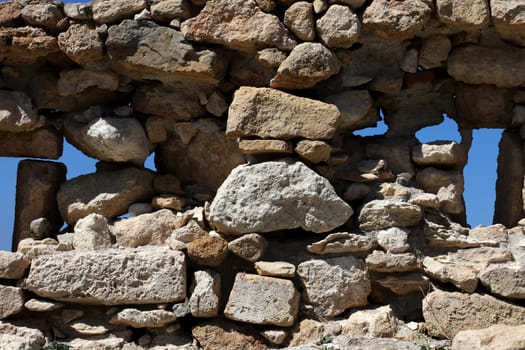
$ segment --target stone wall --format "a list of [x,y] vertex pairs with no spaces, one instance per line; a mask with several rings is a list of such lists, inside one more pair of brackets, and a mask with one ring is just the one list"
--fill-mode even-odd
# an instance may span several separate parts
[[[522,348],[525,317],[525,249],[523,140],[525,133],[525,8],[520,0],[95,0],[91,3],[66,4],[43,0],[21,0],[0,2],[0,155],[32,158],[19,162],[13,252],[0,252],[0,349],[56,349],[59,341],[74,349],[258,349],[292,347],[296,349],[415,349],[450,346],[454,349],[473,349],[481,338],[497,349]],[[505,128],[500,147],[494,226],[466,228],[463,171],[472,139],[473,128]],[[61,157],[64,138],[86,155],[98,159],[97,172],[66,180],[67,166],[55,161]],[[458,121],[462,142],[443,140],[421,144],[414,135],[421,128],[442,123],[444,114]],[[389,129],[383,136],[355,136],[354,131],[373,126],[383,117]],[[156,171],[143,168],[145,161],[154,151]]]

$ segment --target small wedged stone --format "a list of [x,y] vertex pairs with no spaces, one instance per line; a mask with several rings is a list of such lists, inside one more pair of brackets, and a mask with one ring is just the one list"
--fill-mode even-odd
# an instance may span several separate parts
[[330,6],[320,19],[316,20],[316,27],[319,38],[328,48],[349,48],[358,41],[361,29],[361,24],[356,14],[347,6],[335,4]]
[[254,324],[265,325],[272,325],[284,327],[288,327],[294,324],[298,314],[300,297],[292,282],[288,280],[249,274],[241,273],[237,273],[234,284],[224,311],[225,316],[232,320]]
[[311,244],[307,246],[307,250],[312,253],[324,255],[325,254],[346,254],[360,252],[366,252],[372,250],[376,245],[376,241],[366,236],[344,232],[329,234],[325,239]]
[[146,0],[93,0],[92,4],[93,20],[98,24],[105,24],[116,23],[137,13],[146,8],[147,4]]
[[162,310],[155,310],[143,311],[133,308],[127,308],[119,312],[110,319],[110,324],[128,326],[135,328],[156,328],[165,326],[167,324],[174,322],[177,318],[173,312]]
[[410,253],[393,254],[389,253],[385,253],[381,251],[376,250],[370,254],[366,257],[366,263],[369,270],[371,271],[387,273],[398,272],[406,272],[411,271],[418,270],[420,266],[417,258],[414,254]]
[[53,53],[59,52],[60,50],[57,44],[57,39],[53,36],[48,35],[43,29],[26,26],[27,27],[9,28],[0,28],[0,57],[4,62],[4,64],[9,64],[13,65],[20,64],[29,64],[34,63],[39,59]]
[[316,164],[321,162],[325,162],[329,160],[332,148],[329,144],[323,141],[311,140],[300,140],[297,144],[294,150],[300,157],[312,163]]
[[258,274],[264,276],[276,277],[291,278],[295,276],[296,269],[295,265],[287,262],[279,261],[272,262],[264,261],[259,261],[254,264],[254,266]]
[[251,262],[255,262],[261,258],[264,254],[267,246],[267,241],[264,237],[260,235],[255,233],[246,234],[228,243],[228,249],[236,255],[246,260]]
[[25,302],[24,306],[27,310],[35,312],[47,312],[59,309],[63,307],[64,303],[48,300],[41,299],[37,299],[33,298]]
[[428,278],[422,274],[414,271],[403,273],[391,274],[380,277],[374,279],[374,282],[385,288],[398,295],[408,295],[414,293],[424,293],[429,290],[430,283]]
[[366,231],[379,230],[391,227],[407,227],[419,225],[423,217],[423,213],[420,207],[409,203],[396,200],[388,200],[374,200],[366,204],[361,210],[359,217],[360,228]]
[[186,296],[186,266],[185,257],[183,253],[165,248],[156,247],[147,249],[113,249],[91,252],[80,252],[74,251],[53,255],[41,255],[33,259],[29,275],[24,284],[25,288],[40,296],[51,299],[76,303],[103,305],[138,304],[150,304],[176,302],[183,300]]
[[521,266],[513,264],[495,264],[482,271],[479,277],[482,284],[488,288],[493,293],[511,299],[525,299],[525,278],[524,276],[525,268]]
[[285,12],[284,19],[284,23],[290,31],[292,31],[301,41],[313,41],[315,38],[315,27],[313,7],[311,3],[304,1],[299,1],[291,5]]
[[287,141],[279,140],[239,140],[239,147],[240,151],[244,154],[289,154],[293,152],[291,143]]
[[342,334],[357,337],[382,337],[386,338],[395,337],[395,335],[398,330],[400,321],[395,316],[389,304],[375,309],[358,311],[352,313],[348,319],[342,321]]
[[[242,87],[235,92],[233,101],[230,106],[228,120],[226,128],[226,135],[231,138],[257,136],[263,138],[272,138],[286,140],[300,137],[308,139],[321,140],[333,138],[340,119],[340,113],[336,106],[310,99],[295,96],[278,90],[266,88]],[[324,115],[321,122],[317,116]]]
[[189,299],[188,306],[193,317],[204,318],[214,317],[218,316],[221,298],[221,276],[219,273],[209,270],[205,270],[203,271],[195,271],[193,283],[191,289],[191,295]]
[[226,240],[221,237],[213,236],[206,236],[201,238],[198,238],[188,243],[187,248],[187,254],[189,259],[199,265],[214,267],[220,266],[224,261],[228,255],[228,244]]
[[[353,213],[351,207],[337,196],[331,184],[300,162],[291,160],[279,160],[250,165],[243,165],[235,168],[218,190],[216,196],[210,206],[208,219],[212,225],[222,232],[232,234],[238,234],[258,232],[268,232],[301,227],[305,230],[319,233],[329,231],[344,224]],[[279,177],[279,181],[274,180]]]
[[23,291],[21,288],[9,286],[0,285],[0,300],[2,300],[2,303],[0,303],[0,319],[4,319],[10,316],[17,314],[23,310],[25,301]]

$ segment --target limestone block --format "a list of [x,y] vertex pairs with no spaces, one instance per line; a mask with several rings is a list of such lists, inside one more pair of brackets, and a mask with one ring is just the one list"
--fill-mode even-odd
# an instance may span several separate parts
[[411,232],[407,229],[396,227],[386,229],[374,233],[377,239],[378,245],[384,249],[388,253],[398,254],[407,252],[410,248],[408,241],[408,236]]
[[348,129],[353,130],[375,125],[377,118],[371,112],[373,100],[370,94],[367,90],[348,90],[329,96],[323,101],[336,105],[339,109],[341,113],[341,120],[339,128]]
[[147,249],[113,249],[91,252],[78,252],[74,251],[53,255],[42,255],[33,260],[29,274],[24,287],[42,297],[63,301],[87,304],[109,305],[130,304],[152,304],[176,302],[183,300],[186,296],[186,277],[185,258],[183,253],[158,247]]
[[107,219],[103,216],[99,214],[94,213],[78,220],[74,227],[73,244],[74,249],[79,250],[96,250],[108,248],[112,245],[111,240],[111,234]]
[[438,17],[441,22],[453,25],[464,30],[475,30],[484,28],[488,26],[490,22],[490,10],[488,0],[477,0],[469,1],[468,3],[460,0],[437,0],[436,2]]
[[21,288],[8,286],[0,285],[0,299],[3,301],[0,305],[0,319],[4,319],[20,312],[23,311],[25,299],[24,301],[23,291]]
[[300,162],[288,160],[266,162],[252,165],[237,166],[218,190],[215,198],[210,206],[208,218],[211,224],[224,233],[239,234],[257,232],[268,232],[301,227],[305,230],[319,233],[329,231],[344,224],[353,213],[352,208],[338,197],[330,183]]
[[488,288],[493,293],[511,299],[525,299],[525,277],[524,279],[525,266],[521,266],[513,264],[496,264],[490,266],[481,273],[479,277],[482,284]]
[[23,254],[4,251],[0,251],[0,279],[19,279],[23,277],[30,263],[29,259],[25,258]]
[[475,291],[478,285],[478,271],[471,266],[450,260],[445,257],[426,257],[423,261],[423,265],[426,275],[443,283],[451,283],[462,290],[471,293]]
[[114,91],[119,88],[119,79],[118,75],[111,71],[97,71],[85,69],[70,69],[60,71],[60,77],[57,83],[57,92],[62,96],[67,96],[80,93],[92,87],[96,87],[103,90]]
[[219,273],[209,270],[202,271],[194,271],[194,280],[191,289],[191,295],[189,301],[189,306],[192,316],[200,318],[203,317],[214,317],[218,316],[221,299],[221,276]]
[[135,328],[156,328],[165,326],[167,324],[174,322],[177,318],[174,313],[163,310],[153,310],[143,311],[133,308],[127,308],[120,311],[110,319],[110,323],[114,325],[120,325],[129,326]]
[[308,251],[315,254],[345,254],[361,252],[367,252],[371,250],[376,246],[376,241],[366,236],[344,232],[330,234],[324,239],[306,246]]
[[374,200],[365,204],[361,210],[359,217],[359,223],[362,230],[368,231],[379,230],[391,227],[409,227],[418,225],[421,221],[423,217],[423,213],[420,207],[409,203],[393,199],[389,199],[385,200]]
[[288,280],[242,273],[237,273],[234,284],[224,311],[225,316],[230,319],[237,321],[263,325],[272,325],[285,327],[292,326],[296,320],[299,308],[300,295],[294,287],[292,282]]
[[228,249],[236,255],[246,260],[251,262],[255,262],[261,258],[264,254],[267,246],[267,242],[265,238],[261,235],[254,233],[246,234],[228,243]]
[[35,4],[29,4],[24,7],[21,12],[22,17],[29,25],[37,27],[41,27],[49,31],[56,31],[58,22],[64,17],[62,12],[55,4],[49,3],[37,3]]
[[304,1],[300,1],[294,3],[285,11],[284,22],[287,28],[297,36],[300,40],[305,41],[312,41],[315,39],[314,16],[313,7],[311,3]]
[[147,5],[146,0],[94,0],[92,3],[93,20],[98,24],[109,24],[118,22],[137,13],[146,8]]
[[235,350],[239,349],[248,350],[265,350],[268,348],[262,342],[245,331],[241,328],[239,326],[227,323],[226,324],[222,323],[216,323],[199,325],[192,328],[192,335],[203,349],[210,350]]
[[319,38],[328,48],[349,48],[358,41],[361,30],[361,24],[356,14],[347,6],[335,4],[329,7],[322,17],[316,21],[316,27]]
[[223,263],[228,254],[228,244],[226,240],[220,237],[212,236],[206,236],[204,237],[195,239],[188,244],[187,249],[188,258],[199,265],[217,267]]

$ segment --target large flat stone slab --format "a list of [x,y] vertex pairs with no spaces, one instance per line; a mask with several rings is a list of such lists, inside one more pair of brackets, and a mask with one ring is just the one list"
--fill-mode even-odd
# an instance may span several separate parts
[[148,249],[111,249],[94,252],[81,252],[73,251],[57,254],[40,256],[33,260],[29,274],[24,287],[42,297],[75,303],[108,305],[164,303],[182,301],[186,296],[186,270],[185,257],[182,252],[157,247]]

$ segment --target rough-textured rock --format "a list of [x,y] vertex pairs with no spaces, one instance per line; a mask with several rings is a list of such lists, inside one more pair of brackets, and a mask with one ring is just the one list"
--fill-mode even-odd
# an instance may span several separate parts
[[92,62],[100,61],[103,57],[103,43],[95,29],[86,24],[72,24],[67,31],[59,34],[58,39],[58,45],[60,48],[70,59],[79,64],[86,64]]
[[21,12],[22,18],[30,25],[43,28],[49,31],[56,31],[58,22],[63,18],[63,14],[61,10],[54,4],[50,3],[42,3],[40,4],[31,4],[24,6]]
[[409,203],[390,199],[385,200],[374,200],[365,204],[361,210],[359,217],[360,228],[366,231],[379,230],[391,227],[407,227],[414,226],[420,223],[423,217],[423,213],[420,207]]
[[77,221],[74,228],[73,243],[73,247],[77,250],[96,250],[110,247],[112,243],[111,240],[111,233],[108,224],[107,219],[103,216],[99,214],[93,213]]
[[7,132],[28,132],[43,126],[45,121],[45,118],[39,114],[32,104],[30,99],[24,92],[14,91],[0,90],[0,130]]
[[14,253],[5,251],[0,251],[0,279],[19,279],[23,277],[30,263],[30,260],[25,258],[22,254],[18,253]]
[[294,149],[297,154],[302,158],[312,163],[316,164],[324,161],[325,162],[329,160],[332,149],[330,145],[323,141],[305,140],[299,141]]
[[396,254],[386,253],[377,250],[370,254],[366,258],[366,262],[367,266],[370,271],[381,272],[404,272],[411,271],[419,269],[419,265],[417,257],[411,253],[406,253]]
[[71,341],[66,344],[71,347],[71,350],[109,350],[122,348],[124,346],[125,340],[119,337],[107,337],[109,338],[93,339],[88,339],[76,338]]
[[[501,88],[512,87],[523,85],[525,81],[525,70],[520,64],[525,57],[525,51],[521,49],[509,47],[501,48],[492,48],[471,45],[455,49],[450,54],[447,66],[448,72],[455,79],[470,84],[491,84]],[[507,74],[505,73],[512,70],[513,74]],[[477,57],[475,61],[470,58]]]
[[492,21],[497,32],[503,39],[508,40],[521,46],[525,46],[525,20],[523,16],[523,3],[517,0],[506,1],[504,0],[490,0]]
[[150,6],[151,15],[153,19],[157,22],[169,22],[176,18],[181,19],[185,19],[191,16],[188,2],[185,0],[160,0]]
[[57,204],[57,193],[62,182],[64,182],[66,177],[66,168],[64,164],[33,160],[23,160],[18,164],[15,216],[15,223],[13,233],[13,241],[12,246],[15,251],[19,241],[26,238],[32,237],[30,226],[32,220],[40,218],[45,218],[50,222],[52,229],[58,231],[63,223]]
[[306,89],[311,87],[321,81],[325,80],[338,73],[341,68],[341,64],[336,55],[320,43],[301,43],[295,47],[278,68],[276,76],[271,80],[270,85],[273,88],[290,89]]
[[195,271],[193,275],[194,279],[191,290],[191,294],[188,306],[193,317],[215,317],[219,315],[219,310],[221,298],[221,276],[219,273],[209,270],[205,270],[203,271]]
[[299,309],[299,304],[300,296],[292,282],[288,280],[242,273],[237,273],[234,284],[224,311],[225,316],[233,320],[237,321],[263,325],[272,325],[285,327],[292,326],[295,322]]
[[[237,137],[258,136],[264,138],[290,139],[300,137],[311,139],[329,139],[333,137],[340,118],[340,113],[336,106],[305,98],[299,97],[276,90],[265,88],[242,87],[235,92],[234,98],[230,107],[226,133],[230,137]],[[318,119],[320,115],[324,116],[322,120]]]
[[108,171],[85,175],[69,180],[62,184],[57,195],[59,209],[62,216],[68,223],[73,224],[79,219],[92,213],[97,213],[109,218],[126,213],[129,205],[135,202],[143,200],[151,196],[153,191],[152,187],[153,175],[150,171],[133,168],[125,168],[115,171]]
[[399,40],[412,38],[421,29],[431,16],[432,10],[428,3],[425,0],[405,1],[374,0],[371,5],[366,8],[363,17],[364,28],[370,30],[383,37],[389,39],[395,39]]
[[187,206],[187,201],[184,197],[176,195],[168,195],[159,195],[152,198],[151,204],[153,208],[157,210],[160,209],[170,209],[176,211],[181,211]]
[[482,272],[479,277],[482,284],[486,286],[492,293],[508,298],[515,299],[525,299],[525,287],[524,268],[518,265],[509,264],[507,265],[496,264],[493,266],[489,267]]
[[408,272],[404,273],[400,273],[394,274],[384,275],[375,279],[374,282],[383,287],[398,295],[408,295],[421,292],[426,293],[428,290],[430,285],[429,280],[427,277],[417,272]]
[[[234,169],[230,175],[219,189],[215,198],[210,206],[208,220],[221,231],[226,233],[237,234],[256,232],[268,232],[285,229],[291,229],[300,227],[305,230],[319,233],[329,231],[344,224],[353,213],[351,207],[339,198],[328,181],[315,173],[301,162],[289,160],[281,160],[241,166]],[[274,180],[279,177],[279,181]]]
[[465,330],[457,333],[452,342],[451,350],[460,350],[464,349],[481,350],[517,350],[525,347],[525,325],[514,326],[500,325],[494,325],[490,327],[477,330]]
[[362,260],[359,260],[351,256],[331,258],[323,260],[308,260],[298,265],[297,272],[304,287],[303,296],[306,303],[311,304],[319,315],[326,317],[333,317],[338,315],[350,308],[363,306],[367,304],[367,298],[371,291],[371,285],[365,265]]
[[471,293],[475,291],[478,285],[478,271],[470,266],[465,264],[460,264],[449,259],[438,257],[426,257],[423,261],[423,265],[426,275],[443,283],[451,283],[461,290]]
[[457,292],[446,292],[437,290],[428,294],[423,301],[423,314],[428,328],[432,329],[435,336],[444,336],[451,339],[459,332],[464,330],[485,328],[493,325],[500,324],[515,326],[523,324],[525,319],[525,308],[501,301],[489,295],[469,294],[464,294]]
[[244,154],[289,154],[293,152],[291,143],[287,141],[279,140],[239,140],[239,147],[240,151]]
[[375,247],[376,243],[375,241],[366,236],[343,232],[339,233],[334,233],[329,235],[324,239],[307,246],[308,251],[315,254],[346,254],[360,252],[367,252],[371,250]]
[[0,299],[3,301],[0,305],[0,319],[4,319],[10,316],[18,313],[22,311],[24,307],[24,301],[23,291],[21,288],[8,286],[0,285]]
[[175,230],[180,228],[187,224],[191,217],[187,215],[176,216],[170,209],[164,209],[150,213],[144,214],[128,219],[123,219],[114,223],[111,232],[115,235],[117,244],[124,247],[136,247],[144,245],[162,245],[171,234]]
[[77,252],[73,251],[55,255],[42,255],[33,260],[28,278],[25,282],[25,288],[43,297],[64,301],[88,304],[116,305],[121,304],[144,304],[176,302],[184,299],[186,295],[186,283],[185,258],[183,253],[165,248],[154,248],[150,249],[115,249],[93,252]]
[[28,27],[20,28],[0,28],[0,48],[2,49],[0,56],[7,64],[26,64],[35,63],[37,59],[59,51],[56,38],[52,36],[47,35],[44,29]]
[[199,265],[217,267],[223,263],[228,254],[228,244],[226,240],[220,237],[212,236],[208,236],[199,238],[192,241],[188,244],[187,249],[188,258]]
[[415,163],[421,166],[435,166],[450,167],[461,164],[465,161],[464,153],[460,145],[453,141],[452,142],[446,141],[435,141],[437,142],[427,143],[415,146],[412,153],[412,158]]
[[[34,349],[38,349],[46,343],[46,338],[42,332],[34,328],[25,327],[19,326],[6,322],[0,322],[0,334],[3,336],[13,336],[21,338],[21,342],[24,343],[20,350]],[[14,349],[19,350],[15,346],[11,347],[6,343],[4,338],[1,342],[2,345],[7,345],[6,350],[10,350]]]
[[90,88],[94,87],[105,90],[114,91],[119,88],[119,76],[111,71],[97,71],[85,69],[73,69],[69,70],[64,70],[60,72],[60,77],[57,83],[57,93],[63,96],[75,95],[82,92]]
[[26,302],[25,302],[24,306],[27,310],[37,312],[47,312],[59,309],[63,307],[64,303],[54,301],[39,299],[31,299]]
[[383,306],[376,309],[359,311],[352,313],[348,319],[342,322],[342,334],[349,335],[357,337],[361,336],[376,337],[394,337],[398,329],[399,320],[394,315],[391,308],[388,304],[387,306]]
[[12,27],[16,26],[17,22],[20,22],[21,16],[21,10],[23,9],[23,5],[22,5],[17,2],[13,1],[14,2],[8,1],[10,2],[4,2],[0,3],[0,27]]
[[367,90],[348,90],[328,96],[325,100],[325,102],[333,104],[337,106],[341,113],[341,120],[338,128],[352,130],[375,125],[377,118],[371,112],[373,100],[370,94]]
[[198,15],[182,23],[181,29],[186,39],[199,42],[222,45],[235,50],[246,51],[253,51],[268,47],[276,47],[283,50],[291,50],[296,43],[284,26],[276,16],[264,13],[257,5],[254,0],[212,0],[207,2],[204,8]]
[[192,328],[192,336],[196,339],[203,350],[235,350],[239,349],[248,350],[266,350],[267,346],[257,339],[252,336],[247,334],[233,325],[224,324],[214,324],[200,325]]
[[449,38],[443,35],[434,35],[424,40],[422,45],[419,51],[419,55],[418,64],[424,69],[429,69],[441,67],[445,66],[449,53],[452,47],[452,43]]
[[293,278],[296,270],[295,265],[287,262],[275,262],[259,261],[254,264],[256,270],[259,275],[274,277]]
[[410,248],[408,241],[409,230],[397,227],[393,227],[375,233],[377,240],[378,245],[384,249],[388,253],[398,254],[407,252]]
[[472,30],[481,29],[487,26],[490,22],[490,10],[488,0],[477,0],[466,2],[459,0],[437,0],[436,2],[438,18],[441,22],[453,25],[464,30]]
[[358,41],[361,28],[360,22],[356,14],[354,14],[348,6],[337,5],[331,5],[321,18],[317,20],[316,25],[317,32],[321,41],[327,46],[331,48],[348,48]]
[[92,8],[91,3],[65,3],[63,8],[64,14],[68,17],[72,19],[79,20],[87,20],[91,18],[92,14]]
[[137,13],[144,9],[147,5],[146,0],[94,0],[92,4],[93,18],[97,24],[112,23],[116,23]]
[[142,311],[138,309],[128,308],[118,312],[109,322],[114,325],[120,325],[129,326],[135,328],[151,328],[162,327],[170,323],[174,322],[177,318],[174,313],[163,310],[156,310]]
[[246,234],[228,243],[228,249],[236,255],[246,260],[251,262],[255,262],[261,258],[264,254],[267,246],[267,242],[265,238],[258,234],[253,233],[249,234]]
[[300,1],[293,4],[285,11],[284,22],[288,29],[294,33],[300,40],[305,41],[311,41],[315,39],[315,27],[313,7],[311,3],[304,1]]

